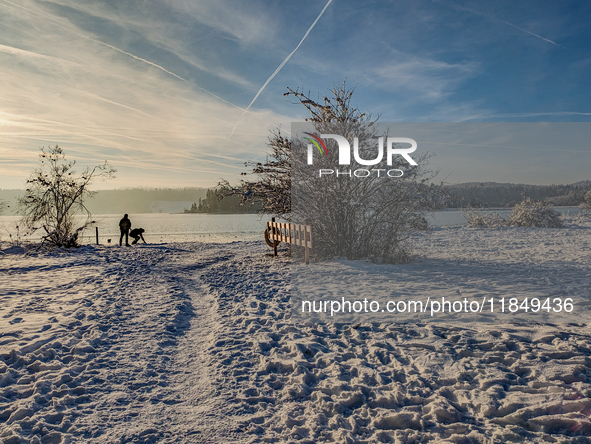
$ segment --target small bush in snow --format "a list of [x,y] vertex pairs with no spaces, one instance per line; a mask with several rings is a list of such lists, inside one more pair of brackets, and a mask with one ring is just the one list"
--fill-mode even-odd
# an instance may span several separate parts
[[468,226],[473,227],[482,227],[493,228],[503,226],[507,224],[507,220],[504,219],[500,214],[495,212],[487,214],[482,213],[479,209],[469,208],[464,210],[464,216],[468,222]]
[[587,223],[591,221],[591,212],[587,210],[583,209],[584,210],[570,218],[570,222],[577,223],[575,224]]
[[584,197],[584,202],[579,205],[579,207],[583,210],[590,210],[591,208],[591,190],[587,192]]
[[514,206],[513,212],[509,216],[508,225],[523,227],[536,227],[559,228],[564,226],[560,213],[554,210],[552,206],[538,201],[535,201],[530,198],[526,198],[526,199]]
[[[46,149],[41,147],[40,160],[40,166],[34,169],[27,181],[27,189],[23,196],[18,199],[19,213],[23,216],[22,223],[31,233],[41,228],[45,233],[42,237],[41,246],[49,248],[62,247],[70,248],[78,246],[78,236],[81,230],[91,224],[90,213],[84,204],[86,198],[95,194],[87,188],[95,178],[107,179],[113,177],[115,170],[106,162],[93,168],[86,168],[78,177],[73,169],[76,161],[67,161],[63,150],[57,145]],[[76,221],[74,216],[78,213],[86,214],[88,219],[79,227],[75,227]]]

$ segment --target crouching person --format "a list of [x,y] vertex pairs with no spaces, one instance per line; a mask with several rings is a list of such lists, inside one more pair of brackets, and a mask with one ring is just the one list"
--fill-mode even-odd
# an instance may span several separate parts
[[133,238],[134,239],[132,243],[132,245],[134,245],[138,243],[140,239],[145,243],[146,243],[145,239],[143,237],[143,233],[146,231],[142,228],[137,228],[130,231],[129,236]]

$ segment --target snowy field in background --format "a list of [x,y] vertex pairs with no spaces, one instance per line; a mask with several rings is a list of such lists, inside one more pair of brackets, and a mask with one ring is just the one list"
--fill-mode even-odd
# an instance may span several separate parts
[[[262,241],[253,242],[148,244],[130,248],[85,246],[75,253],[25,256],[12,249],[0,255],[0,441],[7,443],[101,443],[362,442],[444,442],[457,443],[536,442],[585,443],[591,433],[591,329],[586,318],[580,324],[532,325],[502,325],[491,323],[354,324],[318,324],[290,319],[290,266],[285,249],[274,259]],[[382,270],[391,278],[421,268],[427,278],[416,280],[417,293],[498,286],[496,271],[511,270],[520,287],[561,285],[590,298],[591,223],[580,223],[561,229],[475,229],[458,227],[439,229],[417,240],[417,262],[406,266],[366,265],[371,270]],[[328,264],[340,280],[351,264],[335,261]]]
[[[294,315],[302,322],[309,320],[316,322],[475,322],[514,323],[518,322],[571,323],[589,322],[591,318],[591,224],[568,221],[562,229],[511,227],[488,229],[460,227],[436,228],[431,232],[416,236],[413,243],[416,256],[412,263],[394,266],[373,264],[361,261],[328,261],[309,267],[302,263],[292,265],[292,289],[300,294],[293,294]],[[369,306],[374,301],[380,305],[374,304],[373,313]],[[358,300],[355,308],[348,306]],[[302,302],[307,305],[302,313]],[[453,303],[457,307],[449,312]]]

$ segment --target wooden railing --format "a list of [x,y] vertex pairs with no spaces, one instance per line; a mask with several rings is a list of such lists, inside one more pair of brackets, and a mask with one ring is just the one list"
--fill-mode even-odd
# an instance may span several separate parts
[[284,223],[276,222],[274,217],[271,222],[267,222],[268,239],[273,242],[274,254],[277,257],[277,248],[280,242],[282,242],[305,247],[305,261],[307,265],[309,262],[309,251],[312,247],[312,228],[310,225],[302,224]]

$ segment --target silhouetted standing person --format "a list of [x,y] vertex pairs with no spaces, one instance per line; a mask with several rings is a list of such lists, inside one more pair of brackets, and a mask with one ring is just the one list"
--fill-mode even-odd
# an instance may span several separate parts
[[125,234],[126,246],[129,246],[129,232],[131,228],[131,222],[129,218],[128,219],[128,214],[125,214],[123,218],[120,220],[119,225],[121,233],[120,240],[120,246],[122,245],[122,241]]
[[129,232],[130,237],[134,238],[134,240],[131,245],[134,245],[138,243],[140,238],[145,244],[146,242],[144,238],[143,237],[143,233],[146,231],[142,228],[138,228],[131,230],[130,234]]

